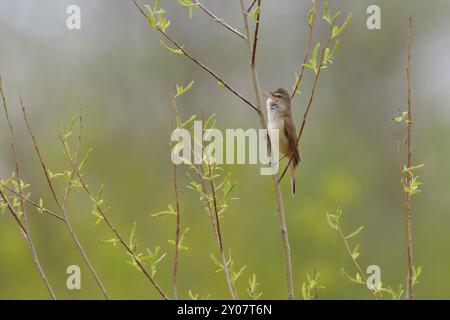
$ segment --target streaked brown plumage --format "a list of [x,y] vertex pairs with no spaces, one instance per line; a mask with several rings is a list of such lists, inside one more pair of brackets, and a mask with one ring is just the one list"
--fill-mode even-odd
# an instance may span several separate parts
[[293,155],[293,159],[291,162],[289,170],[291,179],[291,188],[292,194],[295,194],[295,170],[300,161],[299,151],[297,145],[297,133],[294,121],[293,121],[291,109],[291,98],[287,90],[283,88],[280,88],[275,91],[267,91],[267,97],[268,125],[269,133],[271,129],[279,129],[279,151],[289,159]]

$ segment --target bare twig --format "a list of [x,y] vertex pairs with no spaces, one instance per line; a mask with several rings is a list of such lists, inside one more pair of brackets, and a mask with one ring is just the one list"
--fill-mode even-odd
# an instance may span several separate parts
[[[258,11],[256,18],[255,29],[254,33],[252,50],[251,61],[251,65],[253,66],[255,65],[256,57],[256,53],[258,38],[259,29],[260,23],[260,19],[261,11]],[[261,0],[258,0],[258,6],[260,9],[261,4]]]
[[253,0],[252,2],[245,12],[248,14],[253,8],[256,3],[257,0]]
[[[156,27],[157,32],[158,31],[179,50],[188,58],[193,62],[199,66],[214,78],[222,85],[231,92],[238,97],[253,109],[258,112],[258,108],[250,101],[230,85],[221,78],[217,73],[200,61],[185,49],[185,47],[179,43],[171,36],[167,32],[163,31],[160,27]],[[148,15],[144,11],[137,2],[137,0],[132,0],[134,4],[146,19],[148,19]]]
[[313,14],[312,21],[309,25],[309,29],[306,48],[305,47],[304,59],[300,69],[300,73],[298,78],[295,84],[293,92],[291,96],[293,100],[294,99],[296,95],[298,89],[301,83],[304,74],[305,66],[307,62],[309,56],[309,52],[311,47],[314,28],[316,14],[317,4],[316,2],[313,2],[313,8],[312,6]]
[[[277,175],[273,175],[273,181],[275,189],[276,199],[276,209],[279,221],[283,249],[284,265],[285,270],[284,271],[288,295],[288,299],[294,299],[295,296],[294,291],[291,255],[286,223],[285,214],[284,203],[283,201],[280,180]],[[248,21],[248,17],[245,11],[243,0],[240,0],[241,7],[247,39],[247,43],[251,62],[252,80],[257,102],[258,114],[261,128],[268,129],[263,111],[261,96],[261,93],[255,60],[256,48],[252,47],[250,34],[250,30]],[[255,39],[258,35],[257,30],[255,27]],[[268,145],[270,150],[270,140],[268,137]],[[257,41],[254,41],[254,46],[257,46]],[[258,14],[257,24],[259,24],[259,16]],[[261,1],[258,1],[258,5],[261,6]]]
[[209,9],[205,6],[199,1],[197,0],[193,0],[194,3],[199,7],[209,16],[213,19],[213,21],[218,23],[225,27],[227,29],[234,33],[244,40],[246,40],[246,38],[242,33],[232,26],[225,22],[223,18],[220,18]]
[[32,141],[34,149],[37,155],[47,181],[47,183],[52,194],[55,202],[61,213],[63,215],[65,224],[82,257],[83,261],[85,262],[94,278],[98,286],[106,299],[109,299],[109,296],[102,282],[96,272],[89,259],[76,234],[71,224],[67,211],[65,207],[61,202],[58,197],[56,191],[50,178],[49,172],[46,166],[36,139],[30,125],[26,112],[25,106],[22,100],[22,97],[20,97],[20,101],[22,110],[23,118],[27,128],[28,133]]
[[[5,113],[5,117],[7,121],[9,129],[9,138],[11,149],[11,151],[15,167],[15,172],[16,178],[18,182],[18,192],[20,200],[20,205],[23,216],[23,226],[19,224],[25,239],[26,240],[33,258],[33,261],[52,299],[56,300],[56,296],[52,287],[50,284],[41,264],[33,241],[29,230],[27,212],[24,203],[23,196],[22,183],[20,177],[20,169],[15,145],[14,136],[14,129],[10,118],[6,101],[6,97],[3,90],[2,79],[0,76],[0,90],[3,104],[3,108]],[[20,221],[15,213],[12,211],[10,212],[17,218],[16,221]]]

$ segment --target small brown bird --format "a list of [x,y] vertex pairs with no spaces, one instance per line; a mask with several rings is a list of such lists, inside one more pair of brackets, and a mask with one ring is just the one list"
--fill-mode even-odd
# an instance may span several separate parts
[[289,161],[290,157],[293,156],[289,169],[291,180],[291,189],[293,196],[295,193],[295,171],[297,166],[300,162],[300,158],[297,143],[297,134],[291,111],[291,97],[287,90],[283,88],[280,88],[275,91],[267,91],[266,95],[267,99],[266,103],[268,115],[268,122],[267,124],[270,137],[270,130],[278,129],[279,135],[279,152],[285,155]]

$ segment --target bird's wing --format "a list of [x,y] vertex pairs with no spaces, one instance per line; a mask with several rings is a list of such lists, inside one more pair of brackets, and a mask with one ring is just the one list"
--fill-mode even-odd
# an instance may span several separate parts
[[300,158],[298,149],[297,140],[297,134],[294,122],[293,121],[292,116],[287,116],[284,120],[284,133],[287,139],[289,149],[290,153],[289,156],[293,156],[293,162],[295,166],[300,162]]

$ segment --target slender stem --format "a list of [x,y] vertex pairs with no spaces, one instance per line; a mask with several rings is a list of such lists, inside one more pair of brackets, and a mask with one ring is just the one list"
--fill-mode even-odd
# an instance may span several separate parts
[[[174,299],[176,300],[178,299],[177,284],[177,275],[179,255],[180,237],[180,223],[181,225],[180,208],[179,193],[177,183],[177,165],[173,163],[173,185],[175,197],[176,205],[176,218],[175,241],[175,249],[173,265],[172,278],[172,287]],[[173,118],[173,127],[176,128],[176,120],[178,116],[178,112],[177,111],[175,94],[172,94]]]
[[[252,50],[251,61],[251,65],[254,66],[255,66],[256,57],[256,53],[258,38],[259,29],[260,23],[260,18],[261,12],[260,10],[257,14],[256,18],[255,29],[254,33]],[[261,0],[258,0],[258,6],[260,9],[261,4]]]
[[[298,134],[297,141],[297,148],[301,138],[308,118],[309,112],[310,112],[315,95],[318,83],[319,78],[324,62],[325,51],[330,43],[332,38],[332,28],[330,28],[330,34],[324,47],[321,53],[320,63],[317,71],[314,78],[313,84],[305,112],[304,113],[302,123]],[[279,180],[281,181],[286,173],[289,166],[293,160],[293,154],[289,160],[282,173]]]
[[237,295],[232,283],[229,270],[228,265],[225,254],[223,245],[223,241],[221,233],[220,222],[217,203],[216,190],[212,175],[211,165],[209,163],[209,169],[208,171],[209,175],[209,179],[212,197],[213,202],[214,216],[217,235],[218,242],[222,263],[226,277],[227,285],[230,292],[233,300],[237,300]]
[[103,294],[106,299],[109,299],[109,296],[102,282],[96,272],[89,259],[76,234],[72,226],[67,212],[65,208],[62,204],[57,195],[54,187],[49,175],[49,172],[46,166],[36,139],[32,130],[27,116],[25,107],[21,96],[20,101],[22,109],[23,118],[27,128],[28,133],[33,143],[33,146],[39,160],[48,184],[50,190],[53,196],[54,200],[62,215],[63,215],[65,224],[83,260],[88,267],[96,282]]
[[[21,227],[22,232],[26,241],[28,245],[35,265],[38,270],[39,274],[45,285],[52,299],[56,301],[56,296],[52,287],[44,271],[39,259],[36,248],[33,241],[29,230],[27,212],[24,204],[23,195],[22,185],[20,177],[20,169],[15,145],[14,136],[14,131],[12,123],[10,119],[7,105],[6,101],[6,97],[3,90],[2,80],[0,76],[0,90],[6,119],[8,124],[9,130],[9,137],[11,149],[12,154],[15,167],[15,172],[16,178],[18,182],[18,186],[20,202],[20,206],[23,216],[23,227]],[[14,211],[10,213],[14,215]]]
[[[232,283],[228,266],[228,263],[226,259],[222,238],[219,218],[216,193],[216,188],[212,179],[211,165],[209,164],[207,173],[205,166],[201,166],[198,164],[194,166],[194,170],[199,179],[202,190],[202,200],[204,200],[204,204],[209,216],[219,252],[220,257],[225,275],[227,286],[233,300],[237,300],[237,294]],[[208,192],[206,180],[210,180],[210,186],[211,194]],[[202,127],[202,136],[203,136],[206,128]],[[192,156],[195,156],[192,150]]]
[[[156,30],[158,31],[179,50],[188,58],[193,62],[199,66],[214,78],[222,85],[227,89],[256,111],[258,111],[257,107],[240,93],[230,85],[221,78],[218,74],[195,57],[186,50],[184,46],[179,43],[171,36],[160,28],[156,26]],[[136,0],[132,1],[142,14],[148,19],[148,15],[145,12],[139,5]]]
[[192,1],[199,7],[209,16],[213,19],[213,21],[218,23],[225,27],[227,29],[234,33],[244,40],[246,40],[246,38],[242,33],[232,26],[225,22],[223,18],[220,18],[209,9],[203,5],[200,1],[196,0]]
[[[314,298],[315,300],[319,300],[318,293],[318,289],[316,284],[314,287]],[[318,278],[318,274],[316,269],[314,269],[313,278],[316,283],[317,283]]]
[[[83,179],[78,167],[73,163],[71,158],[69,157],[70,153],[65,149],[65,154],[73,167],[77,178],[90,200],[96,208],[96,209],[102,217],[109,229],[119,241],[125,249],[131,256],[139,267],[142,272],[145,276],[156,289],[163,299],[168,300],[168,297],[154,279],[148,272],[143,265],[139,259],[138,259],[133,251],[110,221],[103,208],[99,205],[97,201],[90,191],[88,186]],[[66,147],[66,146],[63,142],[63,146]]]
[[[407,65],[406,70],[407,90],[408,120],[406,125],[407,135],[406,145],[407,159],[407,166],[409,169],[412,165],[412,139],[411,134],[413,123],[411,89],[411,79],[410,75],[411,63],[411,53],[412,31],[412,18],[410,15],[409,20],[408,38],[407,47]],[[410,204],[410,194],[406,194],[404,203],[405,225],[407,244],[407,260],[408,264],[407,285],[407,298],[410,300],[414,299],[413,286],[413,274],[414,270],[413,261],[413,251],[412,228],[412,216]],[[411,182],[412,177],[410,172],[406,172],[406,183],[408,186]]]
[[[367,283],[367,277],[365,276],[365,272],[362,269],[357,261],[354,257],[352,253],[352,251],[348,243],[347,239],[341,229],[340,226],[337,226],[337,230],[339,235],[341,238],[352,261],[359,274],[365,283]],[[368,287],[367,287],[370,292],[375,300],[378,300],[378,295],[372,290]]]
[[[295,298],[293,280],[291,255],[287,229],[285,215],[285,211],[280,182],[278,175],[273,175],[273,181],[275,189],[276,201],[276,209],[279,222],[283,250],[284,264],[284,270],[288,296],[290,300]],[[252,80],[257,102],[258,113],[260,124],[263,129],[267,129],[266,121],[262,109],[261,91],[258,78],[254,54],[256,54],[256,48],[252,47],[250,34],[250,30],[248,21],[248,17],[245,11],[243,0],[240,0],[242,14],[243,16],[245,30],[247,37],[247,43],[251,62]],[[257,38],[259,28],[255,28],[255,38]],[[270,139],[268,139],[269,150],[270,148]],[[259,16],[258,14],[257,24],[259,24]],[[261,1],[258,1],[258,5],[261,6]],[[254,45],[256,45],[258,41],[254,41]]]
[[312,11],[313,9],[313,15],[311,23],[307,25],[309,25],[309,29],[306,48],[305,47],[304,59],[300,69],[300,73],[298,78],[295,84],[294,89],[292,93],[291,98],[294,99],[296,95],[296,93],[301,83],[304,74],[305,66],[307,62],[312,42],[316,13],[317,3],[313,1],[313,6]]
[[65,220],[64,218],[57,214],[45,208],[36,202],[32,200],[31,200],[8,186],[2,183],[1,182],[1,187],[12,193],[16,196],[18,197],[25,202],[33,206],[40,211],[49,215],[59,220],[64,222]]
[[256,3],[257,0],[253,0],[252,2],[245,12],[247,13],[251,13],[250,12],[253,8]]

